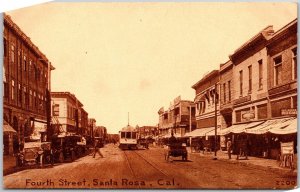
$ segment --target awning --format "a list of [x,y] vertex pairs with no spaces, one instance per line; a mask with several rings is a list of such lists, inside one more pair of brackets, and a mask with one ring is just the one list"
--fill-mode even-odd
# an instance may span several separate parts
[[280,127],[285,127],[290,124],[291,120],[295,119],[293,118],[285,118],[283,119],[277,119],[269,120],[251,129],[246,130],[246,133],[255,134],[264,134],[273,129],[277,127],[282,128]]
[[253,122],[240,124],[236,124],[224,129],[220,130],[220,135],[226,135],[230,133],[236,133],[234,134],[245,132],[246,130],[247,129],[252,128],[259,125],[263,123],[265,121],[261,121],[257,122]]
[[17,133],[15,129],[13,128],[4,120],[3,123],[3,132],[8,133]]
[[214,127],[211,127],[207,128],[199,128],[191,132],[186,133],[184,136],[185,137],[197,137],[206,136],[207,133],[212,131],[216,128]]
[[[211,131],[206,133],[205,136],[215,136],[215,128]],[[222,129],[218,128],[217,129],[217,135],[220,135],[220,130]]]
[[287,122],[285,123],[290,123],[286,126],[285,127],[284,123],[280,126],[275,127],[269,130],[270,133],[277,134],[288,134],[297,133],[297,118],[290,120]]
[[[171,137],[171,133],[169,133],[165,135],[164,134],[163,138],[170,138]],[[181,137],[181,135],[177,133],[172,134],[175,135],[173,136],[177,138]]]

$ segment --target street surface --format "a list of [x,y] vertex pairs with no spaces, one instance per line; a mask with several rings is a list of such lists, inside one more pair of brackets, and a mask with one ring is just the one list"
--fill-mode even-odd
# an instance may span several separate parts
[[296,187],[296,177],[283,173],[274,172],[248,165],[233,164],[229,161],[225,161],[213,160],[208,157],[202,157],[194,154],[189,156],[187,162],[181,161],[181,158],[172,158],[168,163],[164,158],[164,153],[165,149],[158,147],[151,147],[147,150],[130,150],[122,151],[115,145],[109,144],[100,149],[105,158],[100,158],[98,153],[94,159],[90,154],[70,163],[57,164],[52,167],[33,169],[29,169],[12,174],[3,177],[3,182],[4,188],[130,188],[171,188],[179,188],[186,189],[190,188],[207,189],[288,189]]

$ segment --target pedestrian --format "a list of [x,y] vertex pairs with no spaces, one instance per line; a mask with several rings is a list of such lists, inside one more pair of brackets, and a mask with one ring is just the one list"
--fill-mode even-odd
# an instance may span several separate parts
[[99,146],[100,146],[100,142],[96,139],[94,143],[94,149],[93,158],[95,158],[97,152],[99,154],[102,159],[104,157],[101,152]]
[[232,147],[232,143],[230,138],[228,138],[227,143],[226,147],[227,145],[228,158],[231,159],[231,153]]

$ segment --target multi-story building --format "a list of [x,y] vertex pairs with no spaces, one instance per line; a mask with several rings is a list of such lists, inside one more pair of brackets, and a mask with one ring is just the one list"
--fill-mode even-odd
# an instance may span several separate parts
[[93,131],[96,127],[96,119],[92,118],[88,118],[88,120],[89,134],[87,134],[93,137],[94,137],[94,132]]
[[266,46],[268,41],[272,36],[274,32],[272,26],[268,26],[253,37],[234,52],[230,57],[233,64],[233,71],[232,75],[233,81],[232,85],[234,89],[233,98],[233,107],[232,122],[233,124],[240,123],[244,123],[252,121],[263,120],[268,118],[267,114],[268,92],[267,83],[268,75],[267,71],[268,59],[267,50]]
[[152,137],[152,138],[158,135],[158,130],[157,126],[140,126],[142,127],[137,127],[137,132],[138,130],[139,135],[141,138],[145,138]]
[[[196,115],[197,129],[215,127],[215,110],[217,113],[217,118],[219,119],[219,98],[218,100],[219,94],[219,70],[213,70],[213,71],[206,75],[194,85],[193,84],[192,88],[195,89],[196,95],[194,101],[196,105]],[[217,122],[220,121],[220,120],[217,120]],[[218,125],[220,125],[219,122]]]
[[195,106],[193,102],[191,101],[185,100],[181,100],[181,99],[180,95],[179,97],[175,98],[173,102],[170,105],[169,109],[165,112],[163,107],[158,111],[159,117],[159,131],[160,135],[164,135],[168,138],[170,136],[172,131],[177,137],[182,137],[185,133],[190,132],[190,129],[194,130],[196,128],[195,115]]
[[80,112],[79,127],[83,128],[82,129],[81,134],[85,135],[89,135],[90,129],[89,130],[88,114],[85,110],[84,108],[80,108]]
[[4,154],[11,154],[18,149],[20,144],[24,143],[26,137],[28,137],[38,130],[42,131],[46,131],[47,125],[50,125],[50,76],[51,72],[54,68],[48,59],[26,35],[12,20],[10,16],[4,14],[4,21],[3,44],[4,48],[3,79],[3,120],[12,126],[17,133],[14,138],[9,134],[4,133]]
[[51,100],[52,112],[53,132],[56,133],[70,133],[85,134],[86,130],[88,130],[87,116],[88,114],[81,108],[83,108],[83,104],[77,99],[75,95],[70,93],[71,92],[51,92]]
[[267,73],[269,81],[267,82],[268,88],[268,93],[270,101],[269,113],[269,117],[275,118],[292,115],[297,116],[297,19],[291,22],[276,32],[273,36],[268,42],[267,49],[269,58],[269,62],[265,64],[268,65],[268,73]]
[[107,137],[107,131],[106,127],[102,126],[96,126],[94,130],[94,135],[95,137],[99,137],[103,139],[106,139]]

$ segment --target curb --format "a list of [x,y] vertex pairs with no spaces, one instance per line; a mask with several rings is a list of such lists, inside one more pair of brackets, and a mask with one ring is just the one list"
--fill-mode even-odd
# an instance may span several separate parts
[[[289,176],[296,176],[297,178],[297,169],[292,170],[290,169],[284,169],[277,167],[279,168],[274,167],[270,167],[261,165],[254,164],[246,161],[241,160],[243,161],[233,159],[231,160],[222,158],[218,158],[218,160],[224,162],[234,164],[238,164],[244,166],[249,166],[254,167],[261,170],[268,171],[272,171],[273,173],[282,174],[280,175],[285,174]],[[200,155],[197,157],[212,158],[215,156],[211,155]],[[189,155],[192,156],[197,155],[194,153],[190,153],[189,151]]]

